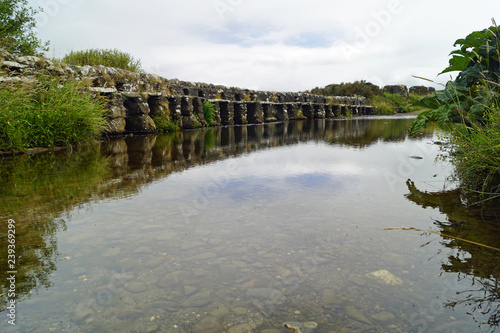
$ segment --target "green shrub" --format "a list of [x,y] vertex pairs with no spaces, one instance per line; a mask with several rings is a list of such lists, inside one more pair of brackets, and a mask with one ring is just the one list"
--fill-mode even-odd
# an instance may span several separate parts
[[130,54],[114,49],[91,49],[83,51],[72,51],[64,57],[61,61],[76,66],[94,66],[101,65],[109,67],[119,68],[135,72],[143,72],[142,68],[141,61],[133,58]]
[[428,110],[421,113],[410,129],[413,134],[431,122],[436,121],[442,126],[451,123],[465,123],[470,126],[476,122],[482,123],[485,119],[485,115],[494,103],[500,93],[500,28],[495,25],[484,30],[471,33],[466,38],[457,40],[454,45],[460,45],[459,49],[451,52],[452,57],[449,61],[449,66],[439,74],[443,74],[455,71],[460,71],[455,80],[448,82],[443,90],[438,92],[434,95],[425,97],[414,104]]
[[203,114],[208,126],[212,125],[215,121],[216,117],[216,113],[214,104],[208,101],[203,101]]
[[157,132],[162,133],[177,132],[180,128],[179,123],[175,121],[171,120],[172,119],[168,116],[157,115],[152,118],[156,126]]
[[447,83],[442,91],[438,91],[432,96],[427,96],[414,104],[428,109],[421,113],[410,127],[410,132],[414,135],[421,129],[426,127],[428,123],[433,122],[449,130],[451,134],[452,156],[456,165],[457,173],[463,185],[470,190],[484,194],[489,198],[499,197],[500,187],[500,39],[500,29],[494,22],[493,26],[487,29],[469,34],[466,38],[457,40],[455,44],[461,47],[451,53],[452,57],[447,68],[441,74],[456,71],[460,71],[456,79]]
[[0,84],[0,151],[20,151],[33,147],[51,147],[63,145],[72,145],[85,142],[93,141],[101,135],[107,124],[102,100],[82,91],[82,83],[70,80],[63,82],[54,78],[41,77],[37,82],[26,82],[4,83]]

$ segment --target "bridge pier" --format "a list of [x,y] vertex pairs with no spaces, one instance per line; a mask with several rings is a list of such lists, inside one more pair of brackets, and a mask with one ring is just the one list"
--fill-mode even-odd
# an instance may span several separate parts
[[247,118],[248,122],[254,124],[263,123],[264,121],[264,115],[262,107],[262,103],[258,102],[248,102],[246,103],[247,107]]
[[289,119],[288,112],[285,104],[281,103],[277,103],[275,104],[276,112],[276,119],[279,121],[288,121]]
[[221,121],[222,125],[234,125],[234,110],[233,103],[226,100],[222,100],[219,102],[220,108],[220,113]]
[[246,102],[238,101],[234,103],[234,123],[240,125],[246,124],[248,123],[247,118],[247,106]]

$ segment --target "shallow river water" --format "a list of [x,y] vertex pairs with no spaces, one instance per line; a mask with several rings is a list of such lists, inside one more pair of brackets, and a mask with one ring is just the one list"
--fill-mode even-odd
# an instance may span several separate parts
[[[137,136],[105,142],[101,146],[72,151],[60,151],[0,160],[1,278],[0,332],[266,332],[491,332],[498,327],[500,252],[431,232],[385,228],[414,228],[429,230],[500,248],[500,231],[494,211],[473,211],[463,206],[465,200],[453,180],[453,168],[442,145],[435,144],[440,138],[432,129],[415,139],[406,136],[410,117],[374,117],[343,120],[318,120],[184,132],[167,136]],[[10,309],[8,252],[7,220],[16,220],[15,310]]]

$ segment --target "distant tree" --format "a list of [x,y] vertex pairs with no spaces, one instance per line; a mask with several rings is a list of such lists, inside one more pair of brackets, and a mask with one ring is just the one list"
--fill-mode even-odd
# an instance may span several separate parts
[[42,9],[34,9],[28,6],[28,0],[0,0],[0,48],[3,48],[12,53],[20,53],[26,55],[38,55],[43,51],[48,51],[48,42],[44,43],[36,36],[34,29],[36,25],[36,16]]

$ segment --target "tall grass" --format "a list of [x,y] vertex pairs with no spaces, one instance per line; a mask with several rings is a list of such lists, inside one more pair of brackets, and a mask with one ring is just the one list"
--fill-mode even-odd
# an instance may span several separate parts
[[470,190],[484,195],[489,199],[500,197],[500,109],[497,101],[497,105],[489,108],[485,114],[485,121],[481,123],[477,122],[466,124],[465,122],[454,127],[452,131],[452,139],[454,150],[452,155],[456,163],[457,172],[464,186]]
[[386,93],[375,95],[368,99],[368,104],[374,106],[377,114],[385,114],[404,113],[416,111],[420,108],[417,107],[411,107],[413,103],[422,97],[411,93],[407,98],[398,94],[392,94],[386,92]]
[[103,100],[95,98],[83,91],[80,82],[70,80],[62,82],[58,79],[49,77],[40,77],[37,81],[25,82],[1,83],[0,88],[0,151],[11,151],[16,152],[25,150],[32,147],[50,147],[75,144],[92,141],[99,137],[107,125]]
[[85,65],[94,66],[101,65],[109,67],[119,68],[135,72],[143,72],[141,62],[140,60],[136,59],[128,53],[115,49],[88,49],[90,50],[76,51],[72,51],[64,57],[61,61],[68,64],[79,66],[87,66]]

